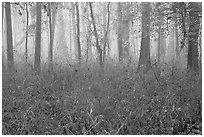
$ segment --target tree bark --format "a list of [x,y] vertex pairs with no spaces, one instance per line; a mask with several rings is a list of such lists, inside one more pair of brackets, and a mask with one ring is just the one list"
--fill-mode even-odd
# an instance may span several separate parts
[[40,66],[41,62],[41,58],[40,60],[41,56],[41,4],[42,3],[38,2],[36,4],[36,26],[35,41],[35,58],[34,65],[34,69],[38,74],[40,73],[41,65]]
[[79,65],[81,62],[81,51],[80,38],[80,24],[79,11],[79,6],[78,8],[79,4],[78,6],[79,3],[76,3],[76,9],[77,23],[77,42],[78,56]]
[[143,1],[142,5],[142,9],[143,7],[142,12],[142,36],[141,45],[139,61],[138,68],[139,70],[141,65],[145,65],[147,71],[149,69],[151,64],[150,59],[150,3],[148,2],[144,3]]
[[190,2],[189,5],[190,10],[189,13],[190,23],[189,30],[188,35],[189,33],[188,46],[188,67],[190,70],[197,71],[199,70],[198,59],[198,41],[199,27],[200,23],[199,16],[199,12],[197,10],[199,6],[197,2]]
[[13,48],[13,43],[12,30],[12,26],[11,15],[10,2],[6,2],[5,5],[6,20],[7,36],[7,68],[9,72],[13,72],[15,68],[14,63]]
[[178,60],[179,56],[179,41],[178,37],[179,39],[178,30],[178,24],[177,19],[178,18],[174,17],[175,25],[174,23],[175,37],[176,53],[176,57]]
[[122,37],[122,29],[121,31],[122,27],[122,9],[121,4],[122,3],[118,2],[118,55],[119,61],[122,61],[123,52]]
[[55,3],[50,3],[50,2],[48,3],[49,7],[49,20],[50,36],[50,44],[48,56],[49,61],[48,70],[49,72],[53,72],[53,53],[54,37],[55,28],[56,12],[56,8]]
[[103,54],[103,62],[105,62],[106,48],[108,47],[109,48],[108,38],[109,28],[110,17],[110,13],[109,8],[110,2],[108,2],[107,6],[107,10],[105,5],[105,7],[104,7],[103,22],[104,36],[103,40],[104,39]]
[[27,48],[28,42],[28,31],[29,19],[29,15],[28,6],[28,2],[26,2],[26,16],[27,14],[26,19],[26,36],[25,49],[25,58],[27,63],[28,55],[28,46]]
[[72,21],[73,25],[72,23],[73,27],[73,36],[74,44],[75,56],[77,59],[77,49],[76,51],[77,43],[77,37],[76,26],[76,22],[75,9],[75,5],[72,1],[71,5],[72,7]]
[[4,25],[3,27],[4,23],[4,8],[5,10],[4,6],[4,2],[2,2],[2,71],[3,73],[6,67],[5,68],[4,55],[3,50],[4,52],[3,48],[4,46],[3,45],[4,41],[3,43],[4,35]]

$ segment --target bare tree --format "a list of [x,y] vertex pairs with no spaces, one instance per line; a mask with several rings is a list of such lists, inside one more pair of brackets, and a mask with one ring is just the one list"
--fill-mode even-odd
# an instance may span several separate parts
[[76,20],[75,9],[76,5],[72,2],[71,4],[72,10],[72,19],[73,33],[74,47],[75,51],[75,55],[77,55],[76,51],[78,50],[76,50],[77,44],[77,39],[76,35],[77,37],[76,26]]
[[79,3],[78,2],[74,5],[76,5],[76,10],[77,24],[77,45],[78,57],[79,65],[81,62],[81,51],[80,38],[80,24],[79,11]]
[[10,2],[6,2],[5,5],[6,22],[7,34],[7,67],[8,71],[12,72],[12,70],[13,72],[15,68],[14,63],[13,48],[13,44],[12,29],[12,24],[11,15]]
[[117,31],[118,35],[118,56],[120,62],[122,60],[123,52],[122,37],[122,7],[120,2],[118,2],[118,33]]
[[28,31],[29,19],[29,15],[28,6],[28,2],[24,3],[26,4],[26,35],[25,48],[25,58],[27,63],[28,55],[28,46],[27,48],[28,42]]
[[36,26],[35,41],[35,55],[34,68],[37,73],[40,73],[40,68],[41,58],[40,60],[41,56],[41,4],[42,3],[38,2],[36,4]]
[[48,56],[49,61],[48,70],[49,72],[53,72],[53,52],[54,36],[55,28],[56,12],[56,8],[55,3],[50,3],[50,2],[48,3],[49,7],[49,20],[50,36],[50,44]]
[[109,31],[110,17],[110,3],[109,1],[106,8],[106,6],[104,7],[103,20],[103,26],[104,34],[103,39],[104,43],[103,48],[103,61],[104,63],[106,53],[106,49],[108,46],[108,52],[109,50],[108,35]]

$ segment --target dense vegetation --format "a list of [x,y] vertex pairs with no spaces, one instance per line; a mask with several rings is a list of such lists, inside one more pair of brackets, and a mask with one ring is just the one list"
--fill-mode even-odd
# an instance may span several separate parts
[[46,134],[51,135],[128,135],[146,135],[153,134],[157,135],[202,134],[202,2],[91,2],[2,2],[2,9],[2,130],[2,134],[20,135],[27,134],[42,135]]
[[39,75],[21,72],[7,73],[3,73],[3,86],[2,93],[3,97],[2,104],[2,134],[80,134],[135,134],[201,134],[202,124],[202,80],[201,73],[193,73],[182,70],[176,69],[170,66],[156,67],[156,64],[147,72],[143,73],[143,71],[138,72],[131,66],[127,67],[117,64],[110,64],[102,74],[96,66],[89,66],[73,67],[66,70],[59,70],[53,74],[45,73]]

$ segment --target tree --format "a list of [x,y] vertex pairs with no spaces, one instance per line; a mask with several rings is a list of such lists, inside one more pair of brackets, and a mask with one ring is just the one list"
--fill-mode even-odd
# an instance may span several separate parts
[[28,55],[28,49],[27,47],[28,43],[27,45],[28,41],[28,31],[29,19],[29,15],[28,6],[28,2],[24,3],[26,4],[26,36],[25,49],[25,58],[27,63]]
[[179,56],[179,41],[178,36],[179,38],[178,31],[178,25],[177,18],[175,15],[173,19],[174,21],[174,29],[175,35],[175,39],[176,43],[175,41],[176,49],[176,57],[178,60]]
[[41,56],[41,4],[42,3],[38,2],[36,4],[36,25],[35,40],[35,55],[34,68],[37,73],[40,73],[40,68],[41,58],[40,60]]
[[150,63],[150,3],[148,2],[143,2],[142,5],[142,32],[141,47],[139,60],[138,69],[139,70],[141,65],[145,65],[148,70],[150,66],[151,61]]
[[56,8],[55,3],[50,3],[50,2],[48,3],[49,7],[49,20],[50,36],[50,44],[48,56],[49,64],[48,62],[49,66],[48,64],[48,70],[49,72],[53,72],[53,52],[54,36],[55,28],[56,12]]
[[117,31],[118,35],[118,56],[120,62],[122,60],[123,52],[122,37],[122,6],[120,2],[118,2],[118,33]]
[[200,24],[199,15],[199,3],[195,2],[190,2],[189,5],[189,13],[190,23],[188,35],[189,35],[188,42],[188,67],[190,70],[197,71],[199,70],[198,59],[198,42],[199,28]]
[[99,63],[101,68],[103,69],[102,55],[102,53],[103,55],[102,50],[99,44],[99,40],[97,31],[96,26],[96,25],[93,13],[92,4],[93,3],[89,2],[90,11],[93,27],[94,29],[94,33],[93,31],[96,41],[96,46],[99,56]]
[[104,6],[103,21],[103,29],[104,33],[103,40],[104,43],[103,48],[103,63],[105,61],[106,49],[107,46],[108,48],[108,52],[109,50],[108,35],[109,31],[110,17],[110,2],[108,2],[107,6],[108,7]]
[[13,49],[13,45],[12,30],[12,24],[11,15],[10,2],[6,2],[5,5],[6,22],[7,34],[7,67],[8,71],[12,72],[12,70],[13,72],[15,68],[14,63]]
[[4,57],[3,48],[4,47],[3,44],[4,43],[3,41],[4,37],[3,39],[4,33],[4,25],[3,27],[4,23],[4,10],[5,10],[4,6],[5,6],[3,2],[2,5],[2,71],[4,71],[6,69]]
[[77,47],[78,51],[77,49],[78,53],[78,59],[80,65],[81,62],[81,51],[80,38],[80,25],[79,12],[79,6],[77,1],[76,6],[76,10],[77,24]]
[[[76,51],[77,44],[77,40],[76,35],[77,37],[76,27],[76,23],[75,10],[75,6],[76,6],[72,1],[71,5],[72,9],[72,19],[73,33],[73,37],[74,43],[75,53],[77,50]],[[75,55],[77,54],[76,52]]]

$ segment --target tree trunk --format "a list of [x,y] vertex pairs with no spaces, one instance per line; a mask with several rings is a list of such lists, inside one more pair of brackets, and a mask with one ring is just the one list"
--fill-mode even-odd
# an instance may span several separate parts
[[41,56],[41,4],[42,3],[38,2],[36,4],[36,27],[35,42],[35,56],[34,67],[35,71],[39,74],[40,72],[41,67],[40,69],[41,58],[40,60]]
[[109,48],[108,38],[109,28],[110,17],[110,13],[109,8],[110,2],[108,2],[107,6],[107,10],[105,5],[104,9],[103,20],[104,21],[103,24],[104,34],[104,38],[102,39],[104,39],[103,54],[103,63],[105,60],[106,50],[107,46]]
[[70,56],[72,59],[72,16],[70,10],[69,13],[69,36],[70,42],[69,43],[70,49],[69,54],[70,52]]
[[73,27],[73,36],[74,44],[75,56],[77,59],[77,49],[76,51],[77,43],[77,37],[76,26],[76,22],[75,9],[75,5],[72,1],[71,6],[72,4],[72,21],[73,25],[72,23]]
[[53,40],[52,35],[52,22],[51,24],[52,20],[52,17],[51,19],[52,14],[51,10],[51,6],[50,2],[48,3],[49,9],[49,22],[50,36],[49,34],[50,38],[50,45],[48,53],[48,72],[53,72],[53,45],[52,38]]
[[188,34],[189,32],[188,47],[188,67],[190,70],[197,71],[199,70],[198,59],[198,41],[199,27],[200,23],[199,16],[199,12],[196,10],[200,7],[199,6],[197,2],[190,2],[189,5],[190,10],[189,13],[190,23],[189,30]]
[[4,2],[2,2],[2,71],[3,73],[6,69],[4,55],[4,49],[3,51],[4,47],[4,41],[3,43],[4,35],[4,25],[3,27],[4,23],[4,9],[5,11],[4,5],[5,7]]
[[179,41],[178,37],[179,39],[178,30],[178,26],[177,19],[178,18],[174,17],[175,25],[174,23],[175,37],[176,53],[176,57],[178,60],[179,56]]
[[110,23],[110,3],[111,5],[110,1],[107,6],[107,12],[108,16],[107,20],[108,18],[107,23],[107,32],[106,36],[107,40],[106,38],[107,42],[106,40],[107,44],[106,42],[107,46],[107,50],[108,48],[107,53],[109,57],[110,55],[110,50],[109,37],[109,33],[110,29],[109,31]]
[[14,62],[13,49],[13,45],[12,30],[12,26],[11,15],[10,2],[6,2],[5,5],[6,20],[7,36],[7,68],[9,72],[10,72],[14,71],[15,67],[14,69]]
[[181,47],[182,48],[185,46],[186,42],[187,35],[186,26],[186,3],[184,2],[180,2],[181,14],[181,21],[182,25],[180,26],[182,26],[183,36]]
[[27,48],[28,40],[28,31],[29,19],[29,15],[28,6],[28,2],[26,2],[26,16],[27,14],[26,19],[26,36],[25,49],[25,56],[26,62],[27,64],[28,54],[28,46]]
[[106,51],[105,52],[106,48],[106,30],[107,32],[106,27],[106,21],[107,23],[106,15],[107,11],[106,10],[106,6],[104,6],[103,11],[103,63],[105,61],[105,57]]
[[94,30],[94,34],[96,41],[96,46],[99,56],[99,62],[100,66],[102,69],[103,70],[102,53],[103,55],[101,47],[99,46],[98,33],[97,33],[95,21],[93,13],[92,4],[93,3],[89,2],[90,11],[92,20],[92,22]]
[[141,47],[139,61],[138,68],[139,70],[141,65],[145,65],[147,71],[149,69],[151,64],[150,59],[150,4],[149,2],[145,3],[143,1],[142,6],[142,34]]
[[56,14],[56,10],[55,3],[50,3],[49,1],[49,20],[50,36],[50,45],[49,49],[48,58],[49,62],[48,63],[48,70],[49,72],[53,72],[53,52],[54,38],[55,26]]
[[121,26],[122,20],[122,9],[121,4],[122,3],[118,2],[118,55],[119,61],[122,61],[123,52],[122,37],[122,29],[121,31],[122,28],[122,24]]
[[79,4],[78,6],[79,3],[76,3],[76,9],[77,23],[77,42],[78,56],[79,65],[81,62],[81,51],[80,38],[80,25],[79,12],[79,6],[78,8]]

